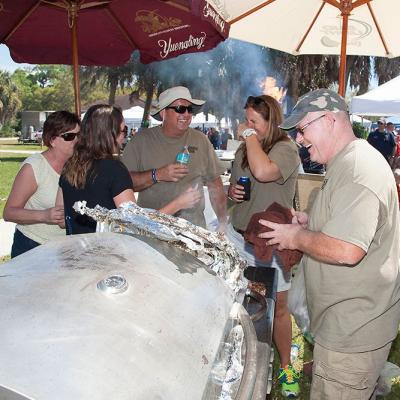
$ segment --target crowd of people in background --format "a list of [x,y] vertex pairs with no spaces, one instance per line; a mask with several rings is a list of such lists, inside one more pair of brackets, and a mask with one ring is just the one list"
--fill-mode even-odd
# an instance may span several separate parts
[[[120,109],[104,104],[89,107],[82,121],[75,114],[65,111],[53,112],[44,123],[43,140],[48,149],[26,159],[16,177],[4,210],[4,219],[17,223],[12,250],[12,258],[63,235],[96,232],[96,222],[89,217],[76,214],[72,206],[77,201],[87,201],[88,207],[101,206],[113,209],[127,202],[136,202],[136,191],[139,205],[183,218],[206,229],[204,212],[206,190],[218,220],[218,230],[226,235],[249,265],[274,268],[278,271],[277,292],[273,337],[280,359],[279,379],[284,397],[297,397],[299,393],[299,374],[291,364],[291,320],[287,305],[292,273],[284,267],[278,251],[295,250],[302,256],[299,266],[304,270],[311,329],[315,340],[311,399],[337,399],[338,393],[346,393],[346,399],[369,399],[373,394],[376,383],[398,330],[400,317],[400,257],[399,216],[400,142],[393,125],[380,118],[377,129],[368,135],[368,142],[355,138],[349,118],[345,101],[336,93],[326,89],[315,90],[301,97],[289,117],[283,119],[280,104],[269,95],[250,96],[244,104],[245,121],[239,125],[237,134],[241,142],[232,165],[229,189],[225,194],[221,176],[225,171],[214,150],[225,149],[232,136],[227,129],[208,128],[205,132],[190,128],[195,108],[203,105],[206,101],[194,98],[186,87],[176,86],[161,92],[153,116],[162,121],[161,125],[138,132],[127,128]],[[258,257],[245,235],[253,215],[263,211],[276,203],[289,212],[291,222],[280,223],[259,219],[255,225],[269,228],[258,235],[265,247],[275,246],[269,262]],[[302,160],[305,172],[324,174],[324,181],[309,215],[293,210],[296,182]],[[247,199],[244,185],[238,179],[244,176],[248,178],[251,196]],[[300,151],[285,131],[294,130]],[[234,204],[229,219],[227,211],[228,196]]]
[[208,138],[212,145],[215,150],[227,150],[227,148],[228,140],[233,139],[233,135],[230,133],[228,128],[221,128],[219,131],[216,127],[202,128],[199,126],[193,128],[204,133]]
[[389,164],[392,169],[395,179],[399,201],[400,201],[400,129],[396,130],[393,122],[387,122],[384,118],[380,118],[377,122],[377,128],[369,134],[367,140],[374,148],[380,152]]
[[396,145],[394,125],[391,121],[387,123],[385,119],[382,118],[377,121],[378,125],[376,129],[369,134],[367,140],[372,146],[380,152],[390,165],[392,163],[395,156],[396,150]]

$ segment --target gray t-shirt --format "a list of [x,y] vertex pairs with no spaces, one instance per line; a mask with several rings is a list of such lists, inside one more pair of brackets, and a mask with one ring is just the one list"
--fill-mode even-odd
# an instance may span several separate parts
[[307,295],[312,331],[318,344],[332,350],[342,352],[360,352],[369,351],[382,347],[396,337],[400,318],[400,285],[399,218],[397,193],[393,175],[388,165],[378,152],[364,140],[356,140],[347,145],[328,165],[324,182],[317,196],[310,213],[309,228],[313,231],[320,231],[329,236],[356,245],[368,253],[357,266],[351,267],[331,265],[319,262],[307,256],[303,257]]
[[237,229],[245,231],[252,215],[255,213],[263,211],[267,208],[275,201],[285,207],[291,208],[293,205],[298,168],[300,161],[296,146],[290,141],[280,141],[274,145],[268,154],[268,156],[279,168],[282,178],[277,181],[264,183],[256,180],[253,176],[249,168],[242,169],[241,165],[243,156],[242,145],[238,150],[236,154],[232,169],[231,179],[230,180],[231,184],[236,184],[238,180],[241,176],[246,176],[250,178],[251,184],[251,192],[250,201],[246,201],[236,204],[232,212],[232,224]]
[[[176,138],[167,137],[162,132],[161,126],[147,129],[138,134],[129,142],[124,151],[122,159],[129,171],[140,172],[162,167],[175,161],[177,155],[187,144],[190,153],[189,174],[177,182],[159,182],[140,192],[138,198],[138,206],[159,209],[167,204],[189,187],[198,184],[199,191],[203,192],[203,185],[219,177],[224,171],[208,138],[202,132],[190,128],[182,137]],[[192,209],[182,210],[176,215],[205,228],[204,209],[205,205],[204,198]]]

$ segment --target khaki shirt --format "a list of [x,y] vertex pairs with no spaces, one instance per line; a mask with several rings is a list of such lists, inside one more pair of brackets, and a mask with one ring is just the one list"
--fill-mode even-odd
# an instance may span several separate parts
[[237,229],[245,231],[252,215],[265,210],[275,201],[285,207],[292,208],[295,192],[296,182],[300,160],[296,146],[290,141],[280,141],[273,146],[268,155],[269,158],[278,166],[282,176],[278,181],[262,183],[256,180],[248,167],[243,170],[241,166],[243,154],[241,147],[237,151],[233,165],[230,182],[235,185],[241,176],[246,176],[250,178],[251,186],[250,201],[246,201],[236,204],[232,212],[232,224]]
[[347,145],[328,165],[325,179],[313,205],[310,215],[309,228],[313,231],[320,231],[329,236],[355,245],[366,251],[366,255],[357,266],[350,267],[325,264],[304,256],[306,288],[312,331],[318,344],[329,349],[340,352],[361,352],[373,350],[385,345],[396,337],[400,321],[399,230],[399,218],[397,194],[393,175],[387,163],[376,150],[364,140],[356,140]]
[[205,205],[204,199],[203,186],[219,177],[224,171],[208,138],[201,132],[190,128],[182,137],[176,138],[167,137],[162,133],[161,126],[147,129],[138,134],[129,142],[124,151],[122,159],[129,171],[140,172],[162,167],[175,161],[177,155],[185,145],[189,146],[190,157],[188,175],[177,182],[159,182],[140,192],[138,198],[138,205],[148,208],[159,209],[166,205],[189,187],[197,184],[199,189],[203,194],[203,198],[194,208],[180,211],[177,215],[197,225],[205,227],[204,209]]

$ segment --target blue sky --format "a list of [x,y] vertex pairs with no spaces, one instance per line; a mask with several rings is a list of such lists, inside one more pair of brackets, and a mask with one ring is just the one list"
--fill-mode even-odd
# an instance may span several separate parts
[[11,59],[9,51],[6,45],[0,44],[0,70],[5,70],[11,72],[13,72],[15,69],[28,66],[28,67],[33,65],[30,64],[20,64],[16,63]]

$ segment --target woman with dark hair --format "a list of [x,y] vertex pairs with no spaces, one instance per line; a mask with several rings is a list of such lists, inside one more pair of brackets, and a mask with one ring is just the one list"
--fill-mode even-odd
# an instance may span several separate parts
[[[236,246],[242,257],[246,259],[249,265],[276,268],[278,273],[277,296],[274,319],[274,342],[279,353],[281,364],[279,379],[282,384],[282,394],[288,397],[297,395],[299,391],[298,376],[290,364],[291,338],[292,333],[290,316],[287,306],[288,289],[290,288],[290,272],[284,273],[278,258],[274,256],[270,264],[255,258],[253,246],[245,242],[242,235],[246,229],[253,214],[263,211],[275,202],[287,208],[292,208],[294,199],[296,182],[300,160],[298,154],[297,147],[278,126],[282,121],[282,112],[279,104],[272,96],[263,95],[255,97],[251,96],[247,99],[245,106],[246,123],[239,125],[238,133],[244,141],[236,153],[233,165],[228,195],[236,203],[232,212],[232,224],[227,227],[227,235]],[[250,200],[243,201],[244,187],[236,182],[243,176],[249,177],[251,184]]]
[[[131,201],[136,203],[131,177],[125,166],[118,158],[120,149],[127,135],[126,127],[121,110],[109,105],[101,104],[90,107],[83,118],[80,138],[77,144],[73,155],[65,165],[60,180],[60,188],[57,198],[57,205],[64,206],[65,218],[65,226],[68,234],[90,233],[96,231],[96,222],[90,217],[78,214],[73,208],[74,203],[78,201],[86,201],[88,207],[92,208],[99,205],[108,209],[113,209],[118,207],[123,203]],[[192,187],[159,211],[172,215],[182,209],[191,207],[199,201],[200,195],[198,190]]]
[[12,258],[50,240],[65,236],[65,231],[58,226],[64,219],[63,207],[55,206],[59,178],[65,163],[71,156],[80,131],[80,122],[77,116],[67,111],[58,111],[49,115],[44,124],[42,141],[49,148],[41,153],[31,155],[23,163],[21,168],[16,177],[5,207],[3,215],[5,220],[17,223],[11,254]]

